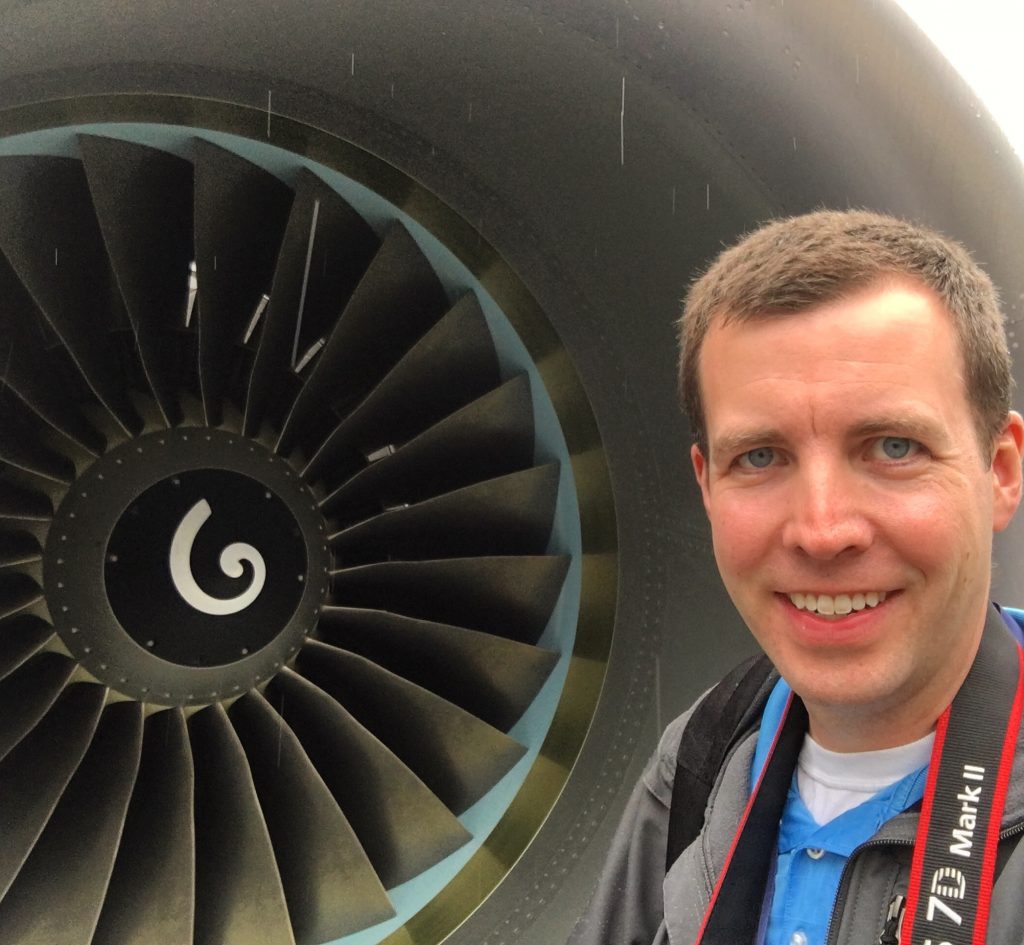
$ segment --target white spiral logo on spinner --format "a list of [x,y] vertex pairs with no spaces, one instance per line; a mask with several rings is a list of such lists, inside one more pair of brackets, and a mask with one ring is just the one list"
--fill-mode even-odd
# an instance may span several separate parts
[[231,598],[217,598],[206,593],[197,583],[191,569],[191,552],[196,536],[212,513],[209,503],[203,498],[189,510],[176,529],[171,543],[169,563],[172,580],[180,596],[193,608],[207,614],[220,616],[238,613],[253,603],[262,591],[266,578],[266,567],[263,557],[251,544],[237,541],[225,547],[219,557],[220,568],[228,577],[239,578],[245,573],[241,562],[248,561],[253,569],[253,577],[249,586],[243,593]]

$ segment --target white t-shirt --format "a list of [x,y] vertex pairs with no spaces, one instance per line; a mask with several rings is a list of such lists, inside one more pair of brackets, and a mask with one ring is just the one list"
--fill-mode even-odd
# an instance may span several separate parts
[[920,740],[898,747],[873,751],[848,753],[833,752],[819,745],[807,734],[797,762],[797,781],[801,798],[818,824],[824,824],[867,800],[875,794],[929,762],[934,741],[933,731]]

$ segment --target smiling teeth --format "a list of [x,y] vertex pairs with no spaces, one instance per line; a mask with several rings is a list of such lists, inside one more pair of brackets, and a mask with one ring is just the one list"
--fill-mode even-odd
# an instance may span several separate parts
[[854,611],[860,611],[866,607],[871,608],[875,607],[886,599],[886,592],[859,592],[851,595],[841,594],[833,596],[820,594],[805,594],[799,593],[789,594],[788,597],[797,609],[805,610],[827,616],[848,614]]

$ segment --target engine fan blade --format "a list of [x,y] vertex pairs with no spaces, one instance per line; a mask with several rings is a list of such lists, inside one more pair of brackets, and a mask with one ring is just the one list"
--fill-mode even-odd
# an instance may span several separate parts
[[355,520],[366,517],[367,511],[399,502],[416,502],[483,480],[528,467],[533,461],[534,439],[532,404],[528,377],[520,375],[449,416],[391,454],[373,463],[325,498],[321,504],[327,515]]
[[332,591],[335,599],[346,606],[391,611],[421,619],[481,630],[522,642],[535,644],[546,626],[562,588],[570,558],[558,555],[520,555],[414,561],[388,561],[336,570],[332,575]]
[[232,372],[234,346],[241,343],[245,328],[261,298],[271,286],[278,253],[292,203],[292,190],[273,175],[224,149],[202,139],[195,139],[194,234],[197,290],[197,313],[199,332],[199,377],[207,424],[219,425]]
[[290,728],[259,693],[254,692],[233,703],[229,716],[244,746],[268,826],[298,942],[313,944],[332,940],[392,917],[395,912],[374,870],[346,818]]
[[128,398],[126,380],[134,374],[133,344],[117,348],[114,333],[129,329],[128,320],[107,260],[82,165],[78,160],[40,157],[4,157],[0,162],[0,203],[5,208],[0,218],[0,247],[94,394],[127,436],[139,432],[142,424]]
[[345,416],[310,460],[302,474],[314,480],[323,476],[333,484],[341,480],[340,470],[360,468],[367,454],[388,444],[404,442],[498,385],[499,372],[494,343],[475,295],[465,294],[410,350],[365,398]]
[[367,659],[312,639],[299,651],[297,671],[345,705],[346,709],[395,753],[454,813],[461,813],[477,801],[507,773],[525,752],[523,746],[488,724],[425,689],[373,664]]
[[94,684],[78,683],[67,687],[40,722],[0,762],[0,830],[5,841],[0,847],[0,898],[6,895],[57,805],[64,790],[90,745],[103,708],[106,688]]
[[258,324],[246,327],[258,340],[258,350],[249,380],[243,432],[255,436],[269,407],[277,422],[287,403],[281,404],[282,393],[298,387],[296,376],[305,357],[328,335],[379,246],[379,240],[362,218],[337,194],[312,173],[304,170],[299,174],[294,198],[265,309]]
[[74,366],[51,356],[60,341],[45,324],[45,319],[5,256],[0,253],[0,298],[4,298],[4,305],[0,310],[0,335],[4,340],[0,350],[1,375],[5,398],[13,396],[41,421],[75,447],[95,456],[103,450],[105,439],[79,412],[77,406],[89,397],[89,389],[80,373]]
[[0,759],[4,758],[44,717],[63,690],[75,667],[74,661],[58,653],[43,652],[23,663],[0,681]]
[[195,945],[294,945],[295,941],[274,853],[244,752],[221,705],[214,705],[194,714],[188,723],[195,771],[196,878]]
[[[322,612],[319,636],[324,642],[364,657],[404,679],[417,684],[502,731],[511,728],[531,703],[557,662],[559,654],[487,633],[375,611],[328,607]],[[495,614],[494,621],[500,623],[501,615]]]
[[333,425],[322,405],[329,404],[343,414],[347,405],[356,404],[443,315],[449,307],[438,277],[406,229],[397,223],[390,227],[381,245],[325,343],[284,424],[276,449],[286,455],[301,441],[310,451],[321,443]]
[[409,880],[471,840],[470,834],[412,771],[397,758],[392,751],[353,718],[333,697],[287,668],[272,681],[268,690],[272,703],[293,730],[358,837],[385,889]]
[[166,945],[192,945],[195,895],[194,775],[186,725],[181,710],[166,710],[150,716],[145,722],[140,762],[125,820],[121,841],[110,882],[93,941],[98,945],[137,945],[143,941]]
[[536,554],[545,552],[549,538],[558,485],[559,469],[557,464],[548,464],[475,484],[420,503],[391,509],[330,536],[330,541],[343,565],[368,562],[388,557],[421,558],[444,556],[463,557],[473,555]]
[[[54,635],[54,629],[41,618],[30,614],[26,614],[5,621],[0,629],[0,686],[4,679],[21,666],[44,646]],[[6,718],[7,712],[0,708],[0,718]],[[10,701],[14,704],[20,704],[22,700],[16,698]]]
[[[142,737],[142,705],[134,702],[118,702],[105,708],[88,750],[13,885],[0,904],[0,940],[28,945],[76,945],[89,940],[99,916],[118,846],[126,810],[138,766]],[[39,909],[39,902],[47,901],[47,909]]]
[[111,264],[134,332],[144,372],[166,423],[173,426],[183,419],[178,397],[182,384],[185,329],[184,316],[188,287],[189,264],[195,257],[192,241],[193,223],[193,168],[190,162],[166,152],[129,142],[89,135],[79,135],[78,142],[92,198]]

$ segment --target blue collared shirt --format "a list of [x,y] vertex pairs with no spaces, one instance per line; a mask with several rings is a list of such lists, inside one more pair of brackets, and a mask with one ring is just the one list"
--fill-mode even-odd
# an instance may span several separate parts
[[[923,766],[824,825],[817,825],[800,796],[794,771],[780,825],[773,877],[766,899],[766,911],[758,941],[764,945],[824,945],[830,918],[845,864],[851,852],[877,832],[881,825],[923,798],[928,766]],[[752,785],[756,782],[767,757],[790,692],[788,685],[780,679],[773,690],[766,706],[752,768]]]

